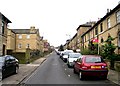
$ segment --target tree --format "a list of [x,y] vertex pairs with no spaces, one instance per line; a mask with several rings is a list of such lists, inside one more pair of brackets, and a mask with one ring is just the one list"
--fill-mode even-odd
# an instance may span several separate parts
[[103,55],[107,58],[105,59],[109,59],[110,61],[110,69],[114,69],[114,62],[115,52],[114,52],[116,48],[116,47],[112,42],[114,39],[110,36],[108,36],[108,39],[104,42],[106,42],[104,46],[103,44],[103,52],[102,50]]
[[60,44],[59,51],[64,51],[64,47],[65,46],[61,45]]
[[92,41],[88,44],[88,48],[89,54],[94,54],[92,55],[97,54],[98,50],[98,43],[93,43],[93,41]]

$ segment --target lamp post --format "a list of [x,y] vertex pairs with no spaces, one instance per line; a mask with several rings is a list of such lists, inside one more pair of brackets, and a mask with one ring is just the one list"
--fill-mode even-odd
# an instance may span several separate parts
[[66,42],[67,44],[67,49],[71,48],[69,47],[69,43],[71,39],[71,35],[69,34],[67,34],[65,35],[69,37]]

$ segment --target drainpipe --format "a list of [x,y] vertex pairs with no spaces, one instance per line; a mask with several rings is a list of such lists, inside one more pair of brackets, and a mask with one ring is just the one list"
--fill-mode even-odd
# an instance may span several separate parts
[[0,56],[4,55],[3,54],[3,50],[2,52],[3,48],[3,44],[2,40],[3,42],[2,37],[2,16],[0,12]]

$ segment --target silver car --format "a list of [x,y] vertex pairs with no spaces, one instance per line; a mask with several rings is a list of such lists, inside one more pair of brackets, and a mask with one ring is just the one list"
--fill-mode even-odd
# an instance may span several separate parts
[[68,67],[73,67],[74,65],[74,61],[75,61],[82,56],[81,53],[69,53],[67,60],[67,63]]

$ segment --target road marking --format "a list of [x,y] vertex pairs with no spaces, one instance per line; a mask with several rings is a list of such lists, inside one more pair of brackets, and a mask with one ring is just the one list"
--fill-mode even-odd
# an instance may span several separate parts
[[67,76],[70,77],[70,75]]

